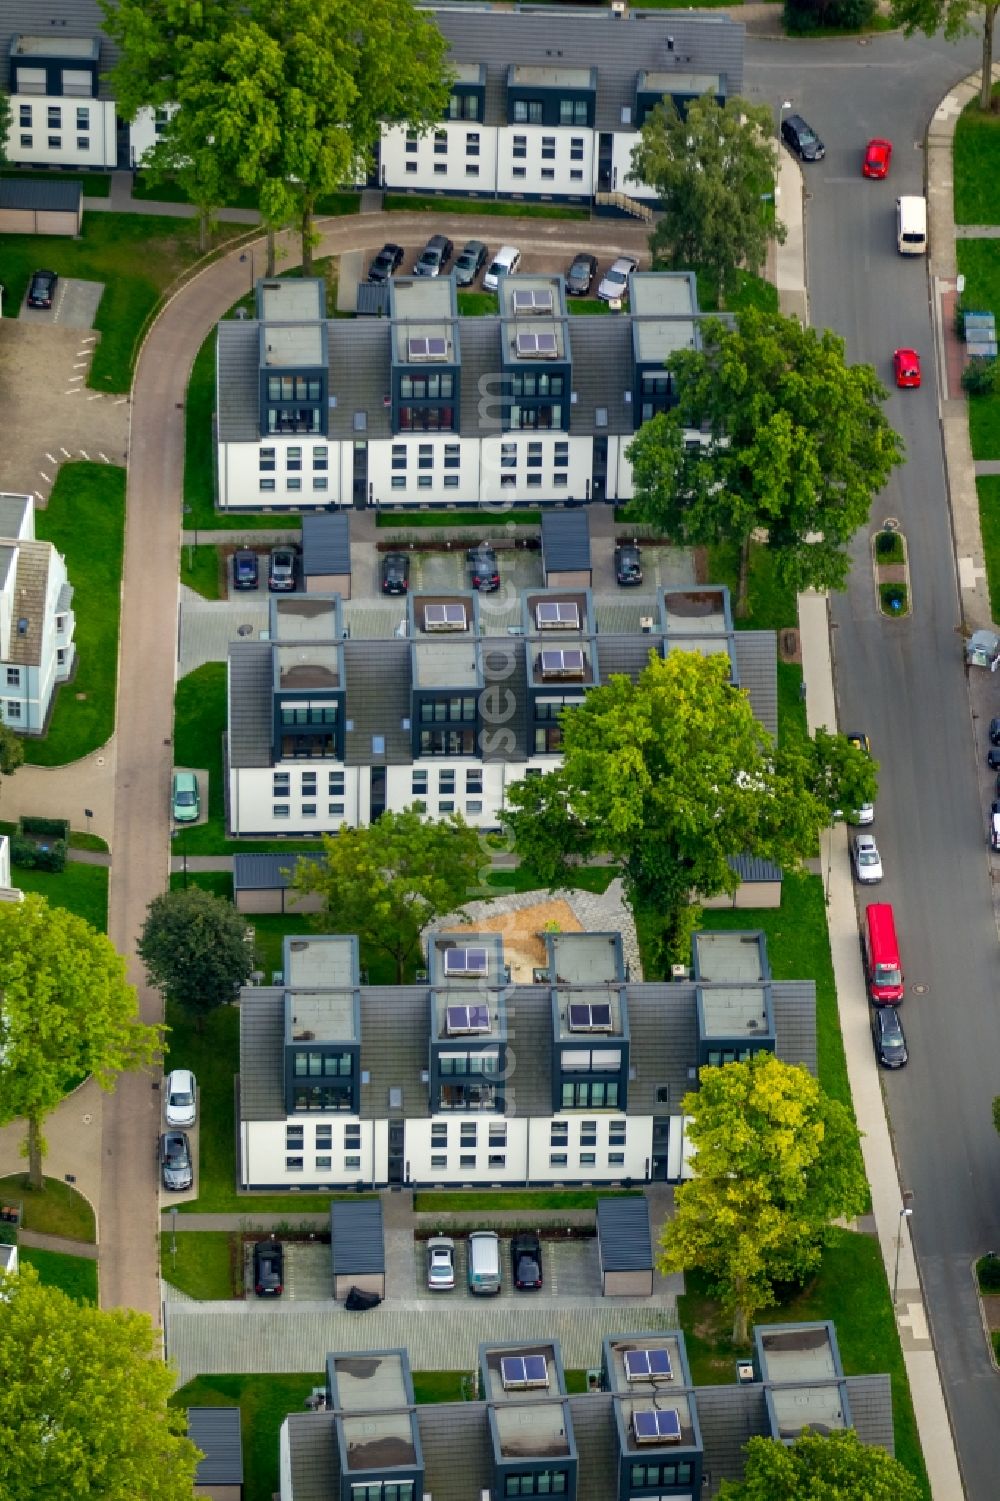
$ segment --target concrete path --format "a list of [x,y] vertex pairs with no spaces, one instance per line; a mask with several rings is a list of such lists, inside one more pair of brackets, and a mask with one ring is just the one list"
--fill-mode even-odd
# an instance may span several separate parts
[[[22,765],[12,777],[4,778],[2,806],[5,821],[15,821],[24,814],[67,819],[76,830],[87,828],[110,844],[112,840],[116,749],[116,740],[113,736],[103,747],[83,759],[64,766],[53,767]],[[88,852],[71,851],[71,859]],[[85,814],[88,807],[93,816],[88,820]],[[73,691],[71,685],[60,692]]]
[[21,1228],[18,1232],[19,1247],[37,1249],[96,1261],[98,1257],[98,1248],[96,1244],[63,1237],[35,1232]]
[[955,225],[955,239],[993,239],[1000,238],[1000,225]]
[[106,867],[111,867],[111,853],[104,851],[82,850],[70,848],[67,852],[67,858],[69,862]]
[[[92,1204],[96,1214],[98,1243],[101,1237],[100,1201],[102,1177],[101,1142],[103,1115],[108,1098],[91,1077],[65,1098],[46,1120],[44,1130],[47,1148],[44,1164],[45,1175],[53,1179],[67,1181]],[[0,1178],[24,1173],[26,1165],[22,1149],[27,1134],[24,1121],[16,1121],[0,1128]]]
[[979,460],[974,462],[974,472],[976,477],[996,476],[1000,474],[1000,460]]

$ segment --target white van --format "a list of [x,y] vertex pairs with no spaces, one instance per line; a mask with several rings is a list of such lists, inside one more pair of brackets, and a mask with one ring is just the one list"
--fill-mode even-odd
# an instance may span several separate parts
[[905,196],[897,199],[897,245],[900,254],[925,254],[927,247],[927,210],[926,199],[921,196]]
[[500,276],[506,274],[513,274],[518,270],[521,259],[521,253],[515,246],[503,245],[497,252],[484,276],[483,286],[486,291],[497,292]]
[[495,1295],[501,1291],[501,1282],[499,1240],[495,1232],[480,1231],[470,1234],[468,1244],[467,1278],[469,1292],[478,1295]]

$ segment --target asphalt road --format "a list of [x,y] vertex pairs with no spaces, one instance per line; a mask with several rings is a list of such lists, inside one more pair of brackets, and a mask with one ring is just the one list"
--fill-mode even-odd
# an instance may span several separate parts
[[[991,1100],[1000,1090],[1000,1023],[995,984],[998,950],[969,697],[956,630],[960,615],[941,446],[926,263],[898,256],[894,241],[895,196],[924,190],[921,143],[928,119],[945,91],[978,62],[978,40],[951,46],[884,36],[870,43],[860,63],[857,44],[748,44],[748,74],[758,96],[776,105],[790,98],[828,145],[824,162],[806,168],[809,291],[813,324],[835,328],[846,338],[848,358],[873,362],[892,393],[887,414],[906,440],[907,462],[872,508],[872,523],[896,516],[908,540],[914,610],[906,622],[886,622],[876,611],[867,532],[856,539],[850,588],[833,602],[834,647],[841,728],[867,730],[881,768],[875,831],[887,875],[878,897],[894,904],[908,991],[903,1013],[912,1058],[908,1069],[884,1079],[902,1182],[914,1191],[913,1235],[967,1494],[974,1501],[994,1501],[1000,1490],[996,1460],[1000,1415],[1000,1383],[987,1354],[969,1267],[975,1256],[1000,1243],[1000,1146],[991,1121]],[[888,135],[896,145],[889,182],[869,184],[859,176],[862,145],[872,135]],[[923,355],[924,386],[899,393],[891,385],[891,351],[909,345]]]

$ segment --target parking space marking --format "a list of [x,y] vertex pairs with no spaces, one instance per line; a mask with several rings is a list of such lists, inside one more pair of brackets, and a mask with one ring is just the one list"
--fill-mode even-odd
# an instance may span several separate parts
[[58,459],[53,455],[46,450],[45,456],[53,465],[58,464]]
[[72,387],[66,390],[62,393],[66,395],[78,394],[79,391],[79,387]]
[[126,404],[129,398],[126,395],[117,399],[114,404],[119,405]]
[[69,450],[65,449],[65,447],[60,447],[60,451],[63,456],[68,459],[71,458],[71,454]]
[[87,368],[88,361],[81,361],[83,362],[78,362],[73,365],[73,369],[83,369]]
[[81,449],[79,451],[83,458],[89,462],[89,454],[85,451]]
[[50,477],[43,472],[45,471],[40,471],[42,479],[44,480],[46,484],[51,485],[52,481]]
[[34,493],[36,500],[37,498],[41,502],[44,498],[41,491],[36,490]]
[[107,464],[111,464],[111,460],[103,452],[99,452],[98,456],[101,460]]
[[97,393],[88,396],[88,401],[101,400],[101,393]]
[[96,335],[91,334],[83,337],[81,341],[84,344],[90,344],[95,343]]

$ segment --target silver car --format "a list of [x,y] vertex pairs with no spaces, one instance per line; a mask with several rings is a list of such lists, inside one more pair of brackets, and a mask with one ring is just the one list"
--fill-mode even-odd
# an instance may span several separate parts
[[428,1262],[427,1285],[430,1291],[451,1291],[455,1285],[455,1241],[449,1237],[433,1237],[427,1241]]
[[604,301],[621,300],[628,296],[628,276],[637,269],[637,261],[631,257],[624,256],[616,259],[599,284],[597,292],[598,298]]
[[882,863],[874,837],[869,833],[855,835],[852,842],[853,859],[857,880],[864,884],[872,884],[880,882],[883,877]]

